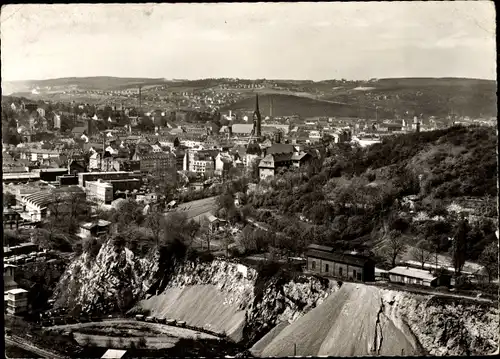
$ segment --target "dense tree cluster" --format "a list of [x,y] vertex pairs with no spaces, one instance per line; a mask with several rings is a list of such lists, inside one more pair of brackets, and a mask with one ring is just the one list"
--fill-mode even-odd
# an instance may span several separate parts
[[[494,238],[494,226],[491,220],[485,219],[469,224],[467,230],[458,231],[461,221],[447,212],[446,207],[454,197],[496,195],[495,135],[491,129],[478,127],[467,128],[455,127],[444,130],[389,137],[382,142],[365,149],[341,144],[329,145],[320,166],[286,171],[273,179],[259,182],[260,190],[249,196],[246,211],[250,217],[267,224],[290,244],[284,245],[275,234],[268,236],[267,245],[299,253],[311,242],[331,245],[339,249],[363,251],[372,250],[382,237],[383,249],[379,254],[390,264],[395,265],[397,257],[408,250],[410,255],[422,265],[429,262],[435,253],[442,252],[456,253],[457,273],[463,265],[464,259],[477,259],[486,247]],[[406,210],[401,200],[408,195],[416,195],[419,199],[416,210],[426,211],[430,216],[442,216],[436,220],[413,221],[402,213]],[[487,199],[480,212],[484,215],[492,215],[495,211]],[[453,243],[463,243],[467,245],[462,244],[453,252]],[[458,236],[463,239],[458,242],[449,240]],[[435,182],[436,176],[442,176],[441,182]],[[448,147],[449,152],[437,150]],[[245,239],[252,238],[247,232]],[[473,174],[479,172],[481,179]],[[459,188],[453,183],[461,183]]]

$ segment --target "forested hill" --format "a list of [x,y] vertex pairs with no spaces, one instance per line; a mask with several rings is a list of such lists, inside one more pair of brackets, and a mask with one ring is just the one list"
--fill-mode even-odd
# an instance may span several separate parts
[[[496,136],[494,128],[478,127],[453,127],[444,130],[403,135],[387,138],[382,143],[366,148],[353,148],[349,145],[330,145],[322,159],[306,170],[285,172],[274,179],[259,183],[260,190],[251,197],[249,203],[257,218],[284,234],[285,238],[296,238],[291,243],[295,246],[301,247],[313,242],[331,245],[348,250],[372,250],[380,238],[388,235],[387,231],[396,230],[415,241],[422,237],[441,252],[450,250],[449,238],[454,236],[460,219],[448,207],[468,200],[478,204],[475,214],[481,219],[471,224],[468,259],[476,259],[487,244],[495,240],[495,228],[497,185]],[[415,195],[415,205],[411,213],[405,202],[408,195]]]
[[367,171],[375,169],[383,170],[385,167],[409,170],[413,174],[422,175],[422,194],[435,196],[439,198],[450,198],[458,196],[483,196],[487,195],[496,196],[497,190],[497,161],[496,157],[497,139],[494,128],[478,127],[468,128],[462,127],[455,127],[445,130],[410,134],[403,136],[385,138],[383,142],[368,148],[364,158],[359,164],[357,171]]
[[343,102],[350,104],[375,105],[392,113],[401,116],[408,111],[412,116],[417,115],[445,117],[450,114],[473,117],[495,117],[497,110],[496,82],[489,80],[450,78],[392,78],[390,79],[381,79],[363,84],[364,90],[342,86],[337,88],[327,99]]

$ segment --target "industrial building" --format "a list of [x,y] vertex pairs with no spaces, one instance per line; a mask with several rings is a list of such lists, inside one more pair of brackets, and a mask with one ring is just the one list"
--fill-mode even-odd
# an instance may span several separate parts
[[442,286],[449,286],[451,283],[451,277],[445,275],[435,276],[431,271],[409,267],[398,266],[388,271],[389,277],[390,282],[405,284],[409,284],[427,286],[433,287]]
[[334,251],[333,247],[317,245],[309,245],[306,255],[307,259],[307,271],[314,272],[326,276],[331,276],[355,281],[370,282],[375,281],[375,266],[373,260],[364,256],[352,254],[338,253]]
[[90,172],[78,173],[78,185],[81,187],[86,187],[86,181],[96,181],[100,179],[104,181],[113,180],[117,180],[135,178],[139,178],[141,174],[134,172],[128,172],[123,171],[119,172]]

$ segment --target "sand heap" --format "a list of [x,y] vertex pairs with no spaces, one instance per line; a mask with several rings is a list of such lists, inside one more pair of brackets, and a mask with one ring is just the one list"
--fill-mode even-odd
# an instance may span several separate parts
[[[139,302],[136,306],[150,311],[151,315],[181,320],[191,325],[202,327],[221,333],[225,333],[235,341],[251,341],[256,333],[265,333],[281,321],[291,323],[322,302],[332,289],[328,280],[320,280],[314,276],[291,278],[286,277],[272,278],[256,283],[257,273],[254,269],[238,264],[217,260],[210,263],[199,263],[187,262],[178,266],[169,278],[167,287],[149,298]],[[257,285],[262,289],[260,296],[255,294]]]
[[227,302],[224,291],[223,293],[213,285],[195,285],[182,288],[170,288],[160,295],[154,296],[141,302],[142,308],[151,310],[151,315],[158,317],[173,318],[185,321],[191,325],[198,327],[202,327],[219,332],[225,332],[228,336],[237,341],[241,340],[245,323],[245,310],[239,309],[237,302],[231,303]]
[[139,306],[150,311],[152,316],[171,318],[184,321],[191,325],[208,329],[221,333],[226,333],[232,340],[241,341],[245,324],[245,315],[246,311],[253,301],[253,287],[255,271],[244,266],[217,260],[210,263],[186,263],[177,267],[175,273],[171,278],[166,289],[160,293],[138,303]]
[[420,354],[418,341],[412,336],[410,331],[402,327],[402,321],[395,321],[386,315],[386,310],[380,290],[375,287],[345,283],[340,289],[332,294],[321,304],[293,323],[287,326],[280,325],[265,336],[250,349],[254,355],[261,356],[314,356],[318,355],[337,356],[384,355],[416,355]]

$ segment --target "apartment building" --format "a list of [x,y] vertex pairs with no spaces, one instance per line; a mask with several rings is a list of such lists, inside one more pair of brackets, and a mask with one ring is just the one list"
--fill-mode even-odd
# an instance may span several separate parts
[[162,179],[166,179],[171,181],[175,181],[176,177],[176,169],[177,163],[176,156],[171,153],[153,153],[146,155],[142,156],[140,160],[140,170],[142,173],[146,173]]
[[10,290],[6,292],[5,300],[6,298],[7,306],[7,313],[11,315],[16,315],[21,314],[27,311],[28,307],[28,291],[24,289],[20,288],[16,288]]

